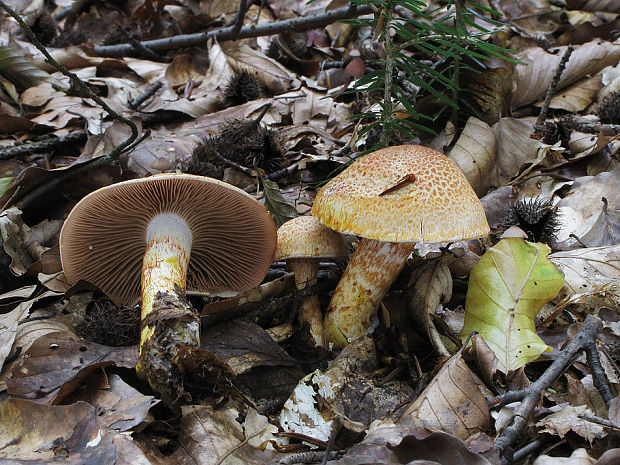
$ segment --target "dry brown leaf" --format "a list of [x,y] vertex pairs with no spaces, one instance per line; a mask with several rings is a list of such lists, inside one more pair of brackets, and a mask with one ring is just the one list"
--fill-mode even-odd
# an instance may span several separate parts
[[483,457],[469,450],[466,444],[458,438],[445,432],[430,432],[416,428],[411,428],[401,425],[395,425],[388,421],[374,424],[362,442],[349,448],[346,453],[340,460],[327,463],[337,465],[385,464],[402,465],[444,465],[448,464],[469,465],[490,465],[490,462]]
[[137,361],[137,347],[125,347],[117,348],[104,346],[79,339],[74,333],[67,331],[47,334],[37,339],[28,350],[23,352],[12,365],[6,379],[7,390],[10,395],[36,400],[42,403],[52,404],[57,403],[72,392],[95,370],[102,367],[112,365],[134,368]]
[[581,80],[574,84],[560,91],[551,99],[550,108],[561,109],[570,112],[578,112],[583,110],[595,101],[596,97],[602,86],[600,74],[590,78]]
[[453,356],[441,369],[418,398],[408,407],[399,420],[399,424],[437,429],[455,435],[463,440],[477,432],[486,431],[489,425],[490,417],[485,395],[488,391],[480,379],[468,368],[459,352]]
[[496,137],[498,150],[497,155],[497,179],[494,183],[498,186],[503,186],[509,182],[520,173],[524,169],[533,165],[537,159],[540,143],[528,136],[533,132],[534,118],[503,118],[493,126]]
[[273,463],[274,452],[269,450],[262,450],[261,446],[265,441],[276,440],[277,427],[269,423],[267,417],[261,416],[254,409],[249,410],[244,422],[240,424],[237,420],[239,412],[232,408],[228,408],[215,410],[208,406],[184,406],[182,410],[181,429],[178,439],[181,445],[174,454],[168,457],[168,463],[183,463],[187,460],[196,465],[214,465],[224,463],[228,465],[260,465]]
[[535,425],[542,428],[541,432],[545,432],[557,435],[563,438],[570,430],[592,443],[593,440],[605,437],[607,433],[603,427],[597,424],[585,420],[578,417],[579,414],[587,414],[594,415],[588,407],[584,405],[574,407],[566,404],[551,407],[551,410],[555,412],[538,421]]
[[166,69],[164,76],[169,86],[173,88],[181,86],[185,86],[188,81],[192,80],[197,81],[201,81],[209,68],[209,57],[207,49],[199,49],[193,48],[190,53],[184,53],[176,54],[173,60]]
[[66,404],[84,401],[97,408],[98,420],[100,425],[120,432],[127,431],[134,428],[145,420],[151,407],[160,402],[152,396],[146,396],[126,383],[117,375],[113,374],[109,377],[102,371],[98,375],[94,375],[89,378],[82,389],[76,392],[76,396],[71,396],[65,400]]
[[584,11],[606,12],[613,13],[620,13],[620,6],[616,0],[579,0],[578,3],[579,4],[578,8]]
[[281,94],[299,86],[299,81],[291,75],[290,71],[283,67],[280,63],[273,59],[268,57],[261,52],[253,49],[245,45],[240,45],[233,41],[222,44],[221,46],[228,59],[228,63],[235,72],[239,73],[245,70],[254,75],[264,87],[274,94]]
[[6,313],[0,314],[0,368],[2,367],[6,358],[12,351],[14,342],[17,335],[18,323],[27,318],[33,305],[39,300],[44,298],[59,295],[53,292],[46,292],[32,298],[30,298],[36,290],[36,286],[28,286],[0,295],[0,301],[5,305],[15,299],[20,299],[21,301],[14,309]]
[[[578,237],[586,247],[595,247],[617,243],[620,234],[617,216],[620,209],[620,170],[617,169],[613,172],[604,172],[594,176],[586,176],[578,178],[574,181],[570,191],[556,204],[561,224],[560,228],[556,235],[554,249],[564,250],[584,245],[569,235],[573,234]],[[603,196],[607,202],[606,214],[604,210]]]
[[470,117],[454,147],[449,153],[449,157],[453,159],[462,170],[478,196],[484,195],[487,191],[491,181],[491,173],[495,165],[496,153],[496,145],[495,136],[490,126],[486,123],[474,117]]
[[51,465],[59,463],[59,459],[66,465],[82,465],[86,463],[95,463],[99,465],[114,465],[130,463],[134,465],[147,465],[151,464],[139,447],[129,438],[113,431],[100,429],[97,419],[97,413],[94,407],[84,402],[80,402],[65,406],[46,406],[28,400],[16,399],[8,399],[0,403],[0,416],[3,420],[0,424],[0,441],[3,445],[0,451],[0,458],[5,458],[2,462],[7,464],[34,463],[42,465]]
[[[559,47],[556,54],[549,53],[538,47],[528,49],[518,54],[518,58],[527,64],[525,65],[517,65],[515,69],[515,83],[513,87],[512,102],[512,107],[516,108],[537,101],[545,96],[566,47]],[[608,65],[614,65],[620,58],[620,45],[602,41],[598,39],[576,47],[568,62],[560,80],[558,88],[560,89],[567,86],[588,75],[597,73]]]
[[237,376],[258,367],[279,366],[293,366],[298,363],[290,356],[258,325],[252,322],[234,321],[207,328],[201,336],[201,346],[217,354],[227,363]]
[[561,269],[565,277],[564,286],[558,295],[558,299],[569,299],[576,302],[581,301],[580,297],[589,301],[593,299],[596,294],[601,294],[601,302],[595,307],[605,304],[613,306],[620,305],[620,245],[591,248],[585,248],[551,253],[548,258]]
[[569,146],[573,160],[595,154],[606,148],[611,141],[618,140],[618,135],[613,134],[612,132],[595,134],[589,133],[582,133],[574,131],[570,134]]
[[572,406],[585,405],[598,416],[603,418],[607,416],[607,407],[603,399],[598,390],[594,385],[592,375],[588,375],[580,379],[579,379],[568,373],[564,375],[567,377],[568,393],[568,401]]
[[554,457],[546,455],[542,455],[538,457],[535,461],[533,465],[594,465],[595,460],[589,456],[586,450],[582,448],[573,451],[570,457]]
[[449,301],[452,295],[452,277],[449,269],[442,259],[426,260],[422,265],[415,268],[410,276],[408,284],[408,291],[410,298],[408,302],[408,312],[416,327],[424,327],[433,345],[440,356],[448,357],[452,355],[445,345],[440,334],[435,327],[432,321],[432,316],[440,305]]

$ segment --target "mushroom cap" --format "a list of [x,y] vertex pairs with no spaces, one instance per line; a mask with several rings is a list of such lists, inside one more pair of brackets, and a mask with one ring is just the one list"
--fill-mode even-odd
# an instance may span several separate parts
[[320,219],[323,224],[337,231],[382,241],[399,242],[440,242],[475,238],[487,235],[490,231],[483,207],[461,170],[450,158],[430,148],[411,145],[387,147],[361,157],[325,185],[317,194],[312,209],[312,214]]
[[348,251],[348,247],[341,234],[321,224],[319,220],[312,216],[299,216],[288,221],[281,226],[277,232],[277,244],[275,260],[279,260],[293,258],[346,258]]
[[133,304],[139,299],[141,292],[141,273],[146,244],[146,232],[151,218],[160,213],[175,213],[186,220],[192,233],[192,245],[186,286],[190,289],[223,294],[246,291],[258,285],[264,277],[271,263],[276,244],[276,228],[270,215],[264,207],[250,195],[233,186],[211,178],[186,174],[162,174],[150,177],[121,182],[97,190],[84,197],[72,210],[64,223],[60,237],[61,260],[66,277],[72,284],[83,279],[97,286],[116,304]]

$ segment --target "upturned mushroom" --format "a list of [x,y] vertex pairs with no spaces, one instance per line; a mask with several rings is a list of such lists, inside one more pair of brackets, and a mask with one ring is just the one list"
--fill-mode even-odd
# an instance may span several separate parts
[[[334,259],[341,260],[347,257],[348,248],[342,236],[337,232],[324,226],[314,216],[300,216],[286,222],[277,231],[278,236],[275,260],[286,260],[287,266],[295,275],[295,281],[297,289],[301,290],[316,284],[319,263],[320,259]],[[323,327],[323,320],[318,295],[312,294],[301,298],[298,305],[299,319],[301,324],[307,323],[312,337],[316,346],[324,346]]]
[[316,196],[311,212],[327,227],[346,234],[354,234],[362,237],[333,295],[324,322],[325,336],[328,343],[340,348],[369,332],[379,304],[402,269],[416,242],[444,242],[482,237],[490,232],[482,205],[460,169],[450,158],[432,149],[420,146],[395,146],[382,149],[361,157],[323,187]]
[[[63,226],[60,237],[60,253],[64,272],[70,284],[82,279],[97,286],[116,304],[134,304],[142,297],[140,354],[137,370],[140,376],[147,379],[155,390],[164,389],[161,382],[154,380],[150,372],[153,351],[159,343],[154,336],[168,316],[155,312],[153,306],[158,295],[174,295],[180,290],[184,292],[186,287],[219,295],[229,295],[253,288],[261,282],[271,263],[276,244],[276,228],[267,210],[250,195],[226,183],[206,177],[183,174],[163,174],[150,177],[122,182],[102,188],[87,195],[72,209]],[[182,334],[165,336],[183,344],[199,347],[199,317],[189,310],[167,329],[168,334],[178,329]],[[164,358],[175,355],[164,351]]]

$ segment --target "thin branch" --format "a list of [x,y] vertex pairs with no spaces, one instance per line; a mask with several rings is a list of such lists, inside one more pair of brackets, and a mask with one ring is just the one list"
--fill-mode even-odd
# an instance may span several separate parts
[[231,32],[233,39],[236,39],[243,25],[243,22],[246,14],[251,2],[248,0],[240,0],[240,4],[239,9],[236,16],[235,15],[234,22],[232,32]]
[[[266,24],[242,27],[235,36],[234,33],[235,25],[201,33],[182,35],[161,39],[140,42],[142,45],[154,51],[172,50],[176,49],[202,45],[209,39],[215,39],[220,42],[238,39],[271,35],[292,31],[300,32],[323,27],[340,20],[354,18],[371,12],[370,7],[365,5],[354,5],[329,11],[319,15],[289,19]],[[107,46],[94,46],[94,53],[100,56],[109,57],[129,56],[134,49],[131,43]]]
[[156,93],[162,86],[162,82],[157,80],[154,84],[141,95],[135,99],[128,102],[128,106],[135,111],[140,106],[148,99]]
[[77,144],[85,140],[87,136],[86,131],[82,130],[57,137],[52,137],[39,141],[27,143],[2,150],[0,150],[0,160],[8,159],[20,156],[28,155],[37,153],[48,152],[63,144]]
[[505,429],[495,441],[495,445],[502,455],[502,463],[511,463],[513,458],[513,446],[519,439],[526,427],[535,408],[540,400],[541,393],[551,385],[571,364],[575,356],[587,347],[591,342],[596,340],[596,336],[602,325],[601,320],[590,315],[586,319],[576,335],[561,352],[558,357],[547,369],[539,379],[528,388],[519,392],[524,393],[521,404],[516,408],[512,424]]
[[570,57],[574,49],[573,45],[571,43],[567,48],[558,65],[551,83],[547,91],[544,103],[535,124],[535,128],[541,126],[546,119],[553,94],[555,95],[561,76]]

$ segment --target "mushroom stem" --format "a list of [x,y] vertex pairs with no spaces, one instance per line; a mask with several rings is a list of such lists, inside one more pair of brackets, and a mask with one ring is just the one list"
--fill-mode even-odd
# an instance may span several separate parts
[[[142,302],[141,319],[143,323],[147,317],[153,310],[153,305],[156,296],[159,292],[172,293],[178,288],[185,292],[187,273],[192,243],[192,233],[186,221],[178,215],[171,213],[162,213],[154,217],[148,225],[146,238],[147,244],[142,266]],[[141,350],[144,344],[154,333],[153,325],[144,325],[141,333],[140,346]]]
[[[323,346],[324,337],[323,322],[318,295],[311,295],[300,298],[298,309],[298,314],[299,320],[302,325],[308,323],[309,327],[309,331],[317,346]],[[319,264],[319,258],[289,258],[286,263],[290,270],[294,272],[295,277],[296,289],[301,290],[316,284]]]
[[367,334],[374,329],[373,321],[379,304],[404,266],[407,258],[415,246],[414,242],[386,242],[368,239],[362,239],[359,243],[346,268],[330,302],[324,324],[326,342],[336,347],[343,347],[354,340]]

